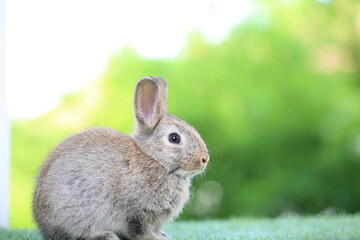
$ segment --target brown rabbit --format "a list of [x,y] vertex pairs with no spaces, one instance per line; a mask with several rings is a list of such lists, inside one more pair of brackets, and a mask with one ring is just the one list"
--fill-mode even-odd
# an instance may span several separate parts
[[59,144],[49,155],[40,169],[33,199],[33,214],[45,239],[67,239],[71,238],[94,239],[139,239],[143,238],[158,239],[169,239],[161,231],[162,225],[178,216],[189,197],[189,189],[191,178],[204,170],[209,160],[209,156],[205,143],[195,129],[182,120],[167,113],[166,99],[167,95],[167,86],[165,81],[161,78],[144,77],[138,81],[135,92],[134,103],[134,108],[137,124],[133,134],[129,136],[115,130],[102,127],[91,128],[69,137]]

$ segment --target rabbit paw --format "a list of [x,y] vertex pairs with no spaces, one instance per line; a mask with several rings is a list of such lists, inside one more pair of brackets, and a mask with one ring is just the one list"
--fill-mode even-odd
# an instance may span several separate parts
[[150,239],[153,240],[169,240],[169,239],[165,234],[161,232],[162,233],[154,234],[156,233],[147,234],[139,238],[139,239],[143,240],[147,239],[146,240]]
[[89,238],[86,239],[93,240],[120,240],[118,236],[113,232],[109,231],[104,231],[96,233]]
[[170,237],[165,233],[161,231],[160,232],[160,236],[164,238],[162,239],[170,239]]

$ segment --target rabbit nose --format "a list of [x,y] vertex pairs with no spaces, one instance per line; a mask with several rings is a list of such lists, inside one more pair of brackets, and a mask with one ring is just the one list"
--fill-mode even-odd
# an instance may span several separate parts
[[207,153],[206,155],[201,157],[201,160],[202,164],[206,164],[209,160],[209,156]]

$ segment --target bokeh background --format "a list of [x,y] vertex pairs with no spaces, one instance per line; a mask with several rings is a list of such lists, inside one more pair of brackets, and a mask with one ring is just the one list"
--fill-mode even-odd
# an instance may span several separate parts
[[[53,147],[68,135],[90,126],[103,125],[131,134],[134,123],[132,108],[133,91],[136,80],[145,75],[162,76],[169,82],[169,111],[190,123],[201,133],[210,150],[211,162],[205,176],[193,179],[192,198],[180,219],[228,218],[234,216],[271,216],[346,213],[360,212],[360,2],[356,0],[301,0],[255,1],[251,3],[251,12],[220,41],[210,41],[199,31],[188,32],[185,46],[176,56],[169,58],[151,58],[143,56],[130,46],[113,52],[103,73],[81,90],[64,95],[60,103],[52,110],[31,119],[13,119],[11,123],[11,226],[16,227],[27,227],[34,226],[31,215],[31,196],[38,167]],[[179,18],[187,18],[184,12]]]

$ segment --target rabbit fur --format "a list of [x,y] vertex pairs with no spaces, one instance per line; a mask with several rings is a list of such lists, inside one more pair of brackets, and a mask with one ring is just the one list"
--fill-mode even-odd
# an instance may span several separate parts
[[[209,157],[205,143],[195,129],[182,120],[167,113],[167,83],[161,78],[144,77],[137,82],[134,100],[134,110],[137,123],[133,134],[129,136],[115,130],[103,127],[93,127],[71,136],[59,144],[49,155],[41,167],[38,176],[33,199],[33,214],[42,234],[45,239],[61,240],[70,238],[81,239],[102,239],[106,240],[131,239],[168,239],[167,235],[161,232],[162,225],[178,216],[189,198],[189,187],[193,176],[203,171],[208,163]],[[175,133],[179,138],[180,142],[171,142],[170,135]],[[172,140],[178,140],[175,135]]]

